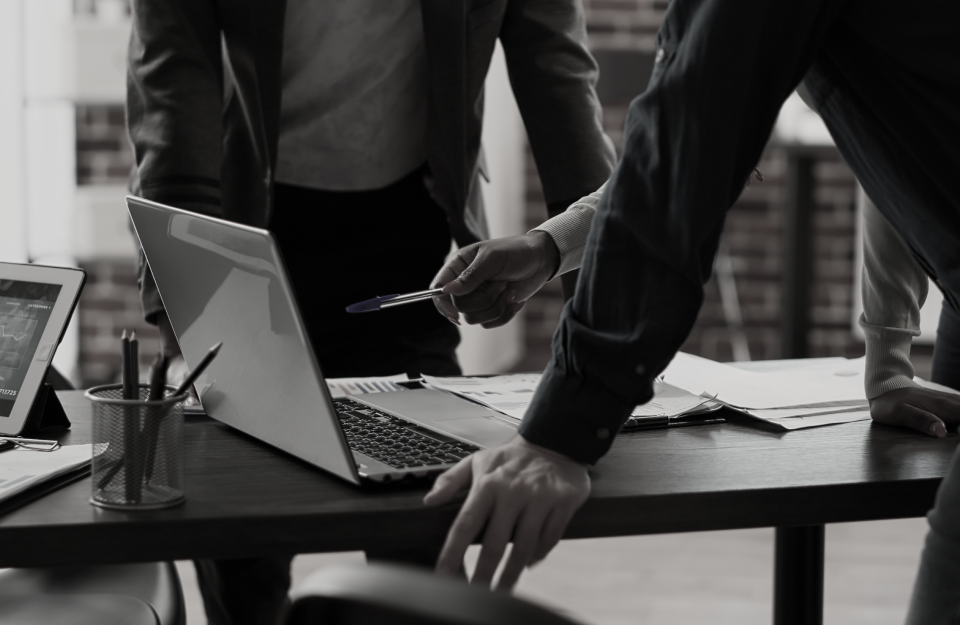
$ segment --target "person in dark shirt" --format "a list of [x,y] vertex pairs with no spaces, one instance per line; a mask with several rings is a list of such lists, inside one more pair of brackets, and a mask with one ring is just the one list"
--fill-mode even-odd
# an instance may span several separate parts
[[[949,0],[923,0],[908,7],[888,0],[673,0],[659,31],[655,70],[645,93],[632,102],[625,126],[623,155],[597,203],[574,297],[566,305],[553,341],[553,356],[514,442],[477,453],[439,478],[426,503],[440,505],[468,486],[471,491],[447,538],[438,568],[452,571],[469,543],[483,530],[483,544],[476,575],[479,581],[489,581],[512,536],[514,542],[500,585],[512,585],[526,566],[544,557],[562,535],[565,525],[589,494],[588,467],[604,455],[634,406],[652,397],[652,382],[684,343],[701,305],[726,215],[757,163],[785,99],[803,81],[843,156],[870,197],[943,292],[948,306],[957,311],[960,293],[960,3]],[[535,232],[510,241],[486,242],[462,249],[435,279],[451,297],[437,302],[442,312],[467,312],[467,320],[495,326],[510,319],[530,294],[561,267],[563,246],[543,232]],[[504,288],[473,292],[482,282],[505,282]],[[960,530],[950,529],[945,538],[960,546]],[[944,483],[960,480],[958,469]]]

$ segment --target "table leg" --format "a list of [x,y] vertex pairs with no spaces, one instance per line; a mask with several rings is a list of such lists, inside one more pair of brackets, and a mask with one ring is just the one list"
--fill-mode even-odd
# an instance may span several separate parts
[[774,612],[773,625],[822,625],[823,616],[824,560],[824,525],[777,527],[775,532]]

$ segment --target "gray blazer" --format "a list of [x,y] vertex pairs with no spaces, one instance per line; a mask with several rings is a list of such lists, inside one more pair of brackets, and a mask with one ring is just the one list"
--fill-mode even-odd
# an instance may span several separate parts
[[[278,138],[285,0],[133,0],[133,30],[129,48],[127,120],[137,166],[131,185],[133,192],[152,200],[259,227],[269,226]],[[421,0],[428,64],[428,162],[434,179],[433,195],[445,210],[456,242],[462,246],[488,237],[479,186],[484,82],[497,38],[503,43],[513,90],[523,117],[548,203],[571,202],[597,188],[610,176],[615,158],[611,142],[602,132],[600,107],[594,88],[598,69],[585,44],[584,16],[579,0]],[[163,309],[153,279],[141,258],[141,293],[148,320]]]

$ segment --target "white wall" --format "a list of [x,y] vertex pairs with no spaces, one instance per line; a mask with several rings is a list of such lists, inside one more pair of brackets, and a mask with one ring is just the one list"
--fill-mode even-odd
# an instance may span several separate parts
[[[483,192],[491,236],[496,238],[524,233],[525,209],[525,158],[524,153],[525,137],[521,118],[510,87],[502,49],[498,43],[487,78],[483,136],[490,183],[483,182]],[[524,340],[522,317],[519,316],[505,326],[490,330],[475,326],[461,325],[462,344],[457,351],[464,374],[498,373],[507,370],[523,356]]]
[[0,191],[3,195],[0,204],[0,261],[23,262],[27,261],[26,236],[26,208],[23,157],[23,91],[24,87],[23,48],[23,28],[24,18],[21,0],[0,0]]

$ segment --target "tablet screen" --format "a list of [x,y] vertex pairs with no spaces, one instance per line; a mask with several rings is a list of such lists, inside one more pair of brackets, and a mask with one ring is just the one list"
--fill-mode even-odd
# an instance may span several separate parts
[[35,354],[62,287],[57,284],[49,284],[12,280],[0,280],[0,417],[9,417],[28,372],[30,364]]

